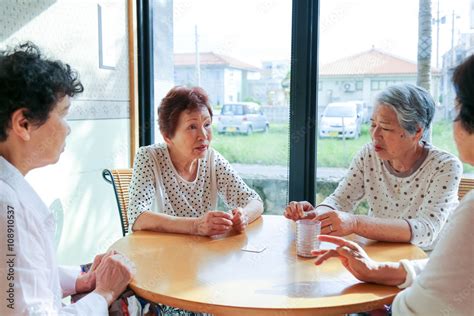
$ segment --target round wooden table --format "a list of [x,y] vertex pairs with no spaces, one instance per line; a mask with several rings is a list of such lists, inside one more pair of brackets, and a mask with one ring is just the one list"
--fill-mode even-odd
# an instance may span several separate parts
[[[145,232],[136,232],[117,241],[110,247],[127,255],[137,265],[137,273],[131,287],[137,294],[149,300],[184,309],[221,315],[328,315],[370,310],[378,308],[390,303],[400,290],[396,287],[362,283],[348,273],[337,258],[330,259],[321,266],[316,267],[313,260],[296,256],[295,241],[295,223],[281,216],[266,215],[251,224],[243,234],[232,233],[218,238],[211,238],[167,233]],[[426,258],[425,252],[411,244],[376,242],[357,237],[352,239],[360,243],[373,259],[381,261],[397,261],[403,258],[414,259]],[[247,246],[254,248],[267,247],[259,253],[241,250]]]

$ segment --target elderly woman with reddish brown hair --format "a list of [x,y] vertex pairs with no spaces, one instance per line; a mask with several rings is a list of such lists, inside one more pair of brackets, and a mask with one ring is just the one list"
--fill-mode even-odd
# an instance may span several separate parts
[[[247,224],[260,217],[263,211],[263,204],[258,194],[247,186],[238,174],[234,171],[229,162],[210,146],[212,138],[212,112],[206,92],[198,87],[189,88],[178,86],[171,89],[163,99],[158,110],[160,131],[164,139],[164,143],[141,147],[136,155],[130,191],[130,200],[128,212],[129,222],[133,231],[146,230],[208,236],[223,234],[233,229],[239,232],[244,231]],[[218,196],[232,210],[228,212],[217,210]]]

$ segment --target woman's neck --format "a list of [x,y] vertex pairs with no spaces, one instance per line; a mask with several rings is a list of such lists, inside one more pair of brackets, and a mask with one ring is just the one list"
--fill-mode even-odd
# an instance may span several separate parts
[[191,181],[195,179],[196,175],[197,168],[199,160],[197,159],[191,159],[191,160],[180,157],[176,154],[172,148],[168,147],[168,150],[170,157],[172,163],[179,175],[186,180]]
[[7,141],[0,143],[0,155],[12,165],[24,176],[33,168],[29,168],[30,164],[23,162],[26,160],[25,159],[21,157],[26,157],[27,155],[23,155],[20,151],[21,148],[16,149],[14,148],[10,148],[14,145],[12,144],[7,144],[8,140]]
[[412,169],[419,159],[423,156],[424,150],[424,146],[422,143],[418,143],[414,149],[407,150],[403,155],[401,155],[399,159],[394,159],[388,161],[391,166],[395,171],[400,172],[406,172]]

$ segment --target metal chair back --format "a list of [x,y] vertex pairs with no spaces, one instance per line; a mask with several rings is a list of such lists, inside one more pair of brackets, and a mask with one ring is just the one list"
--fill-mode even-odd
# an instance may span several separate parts
[[129,195],[129,187],[132,177],[133,169],[104,169],[102,173],[104,180],[113,186],[114,191],[118,208],[122,231],[124,237],[129,231],[129,225],[127,211],[128,211]]

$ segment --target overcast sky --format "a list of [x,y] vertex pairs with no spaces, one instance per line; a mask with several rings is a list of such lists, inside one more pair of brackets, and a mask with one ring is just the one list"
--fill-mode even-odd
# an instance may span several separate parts
[[[291,33],[291,0],[198,0],[174,0],[174,52],[194,52],[194,25],[198,26],[201,52],[212,51],[234,57],[261,67],[261,60],[290,59]],[[364,51],[369,50],[372,46],[416,62],[418,19],[418,0],[321,0],[320,17],[320,61],[324,63]],[[448,15],[447,23],[440,26],[440,55],[451,47],[451,16],[453,9],[460,18],[455,20],[455,40],[460,31],[465,32],[469,29],[468,13],[470,0],[440,0],[441,16]],[[436,53],[436,25],[433,25],[433,60]],[[436,17],[437,0],[433,0],[433,17]]]

